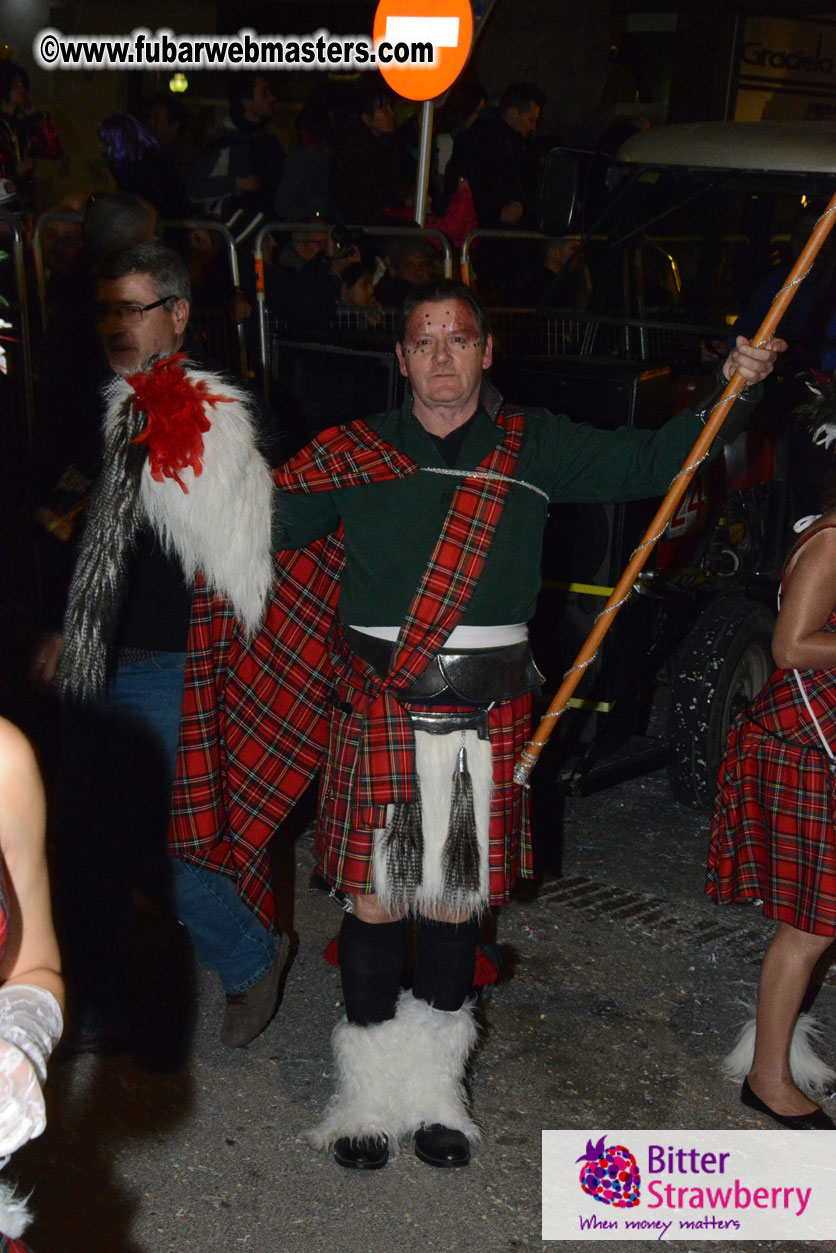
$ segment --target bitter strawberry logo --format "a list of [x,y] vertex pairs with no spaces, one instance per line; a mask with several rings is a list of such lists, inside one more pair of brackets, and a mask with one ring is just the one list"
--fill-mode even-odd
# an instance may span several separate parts
[[634,1156],[624,1145],[605,1146],[605,1135],[595,1144],[588,1139],[586,1152],[576,1160],[583,1163],[579,1178],[581,1189],[597,1201],[618,1208],[632,1208],[640,1203],[640,1172]]

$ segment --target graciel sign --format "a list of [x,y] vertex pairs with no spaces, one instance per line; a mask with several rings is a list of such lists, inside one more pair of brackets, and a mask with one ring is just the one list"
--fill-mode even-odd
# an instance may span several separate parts
[[758,40],[750,40],[743,44],[741,59],[745,66],[760,66],[789,71],[801,70],[828,76],[832,75],[834,66],[834,57],[823,55],[824,36],[820,32],[814,53],[809,53],[799,50],[773,49],[766,47]]
[[824,15],[808,18],[747,17],[740,46],[737,74],[736,120],[812,120],[833,115],[836,99],[836,20]]

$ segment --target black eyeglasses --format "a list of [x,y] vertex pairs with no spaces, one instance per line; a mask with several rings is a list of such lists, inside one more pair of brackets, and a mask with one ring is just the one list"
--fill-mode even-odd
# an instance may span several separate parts
[[144,314],[171,301],[179,299],[176,295],[171,294],[145,306],[129,303],[110,305],[100,304],[96,305],[96,315],[97,323],[101,325],[113,315],[122,325],[134,325],[140,323]]

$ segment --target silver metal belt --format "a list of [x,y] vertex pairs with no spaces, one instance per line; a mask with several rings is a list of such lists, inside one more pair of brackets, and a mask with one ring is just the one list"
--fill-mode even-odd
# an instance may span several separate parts
[[[396,689],[399,701],[419,701],[449,695],[452,701],[478,706],[511,699],[539,688],[545,678],[534,661],[529,642],[525,640],[518,643],[485,650],[469,650],[465,652],[438,652],[419,677],[406,689]],[[344,627],[344,636],[351,649],[371,665],[381,675],[386,675],[395,645],[391,642],[367,635],[350,627]]]
[[468,730],[476,730],[479,740],[489,740],[489,712],[487,708],[482,709],[436,712],[407,710],[413,728],[430,734],[441,735]]

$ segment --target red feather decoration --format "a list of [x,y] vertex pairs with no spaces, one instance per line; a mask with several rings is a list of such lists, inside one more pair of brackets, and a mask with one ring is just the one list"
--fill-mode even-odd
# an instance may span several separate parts
[[157,483],[172,477],[186,493],[187,489],[178,472],[190,466],[196,477],[202,473],[204,447],[203,434],[211,425],[203,407],[232,399],[210,391],[206,379],[194,380],[187,375],[183,364],[187,359],[184,353],[176,353],[169,357],[156,361],[150,370],[137,372],[125,379],[135,392],[134,409],[147,415],[147,427],[131,442],[147,444],[152,477]]

